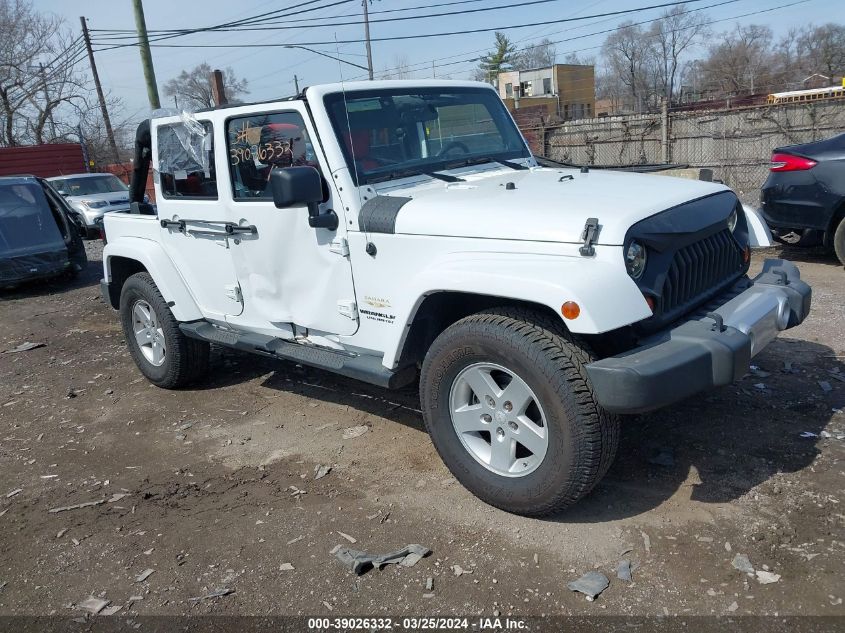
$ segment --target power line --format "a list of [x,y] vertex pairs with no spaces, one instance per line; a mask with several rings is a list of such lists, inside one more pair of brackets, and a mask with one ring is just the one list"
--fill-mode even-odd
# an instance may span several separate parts
[[[457,31],[373,38],[369,41],[390,41],[452,36],[506,30],[572,22],[603,17],[616,16],[704,1],[705,0],[679,0],[631,9],[626,9],[587,16],[567,18],[524,24],[472,29]],[[273,44],[256,45],[250,44],[231,45],[213,44],[188,45],[168,44],[156,44],[155,47],[180,48],[246,48],[284,46]],[[361,39],[354,39],[350,40],[338,40],[334,42],[297,42],[298,44],[315,46],[320,45],[362,43],[367,40]],[[726,0],[723,4],[728,4],[741,1],[739,0]],[[117,47],[98,49],[100,51],[110,50]],[[138,45],[136,44],[126,44],[119,46]]]
[[[807,3],[812,0],[798,0],[798,1],[733,16],[710,21],[705,24],[708,26],[723,22],[730,21],[766,13]],[[550,42],[550,44],[559,44],[573,41],[596,35],[604,34],[632,26],[639,26],[660,20],[661,18],[639,22],[624,26]],[[436,66],[438,67],[444,67],[477,62],[479,60],[477,59],[467,59]],[[602,48],[603,44],[600,45],[562,52],[562,54],[578,53]],[[722,2],[690,11],[698,11],[716,7],[728,3]],[[683,27],[679,29],[672,29],[671,32],[675,32],[687,29],[693,27]],[[420,62],[417,66],[428,66],[428,62]],[[645,35],[645,37],[655,37],[652,35]]]
[[[528,0],[526,1],[497,6],[468,9],[439,13],[377,19],[371,19],[369,23],[381,23],[407,21],[453,16],[519,8],[554,2],[560,2],[565,0]],[[302,25],[284,26],[268,26],[241,26],[230,28],[215,28],[213,32],[235,32],[288,30],[301,29]],[[311,28],[320,28],[344,26],[357,26],[363,23],[360,19],[353,22],[332,22],[315,25]],[[108,39],[122,39],[120,38],[104,38]],[[274,24],[270,22],[261,24]],[[315,19],[325,19],[323,18],[311,18]]]
[[[640,26],[661,20],[661,17],[651,19],[633,23],[625,26],[619,26],[576,36],[555,41],[550,41],[549,44],[560,44],[591,37],[598,35],[603,35],[631,26]],[[420,70],[431,67],[431,61],[438,61],[452,59],[465,55],[471,55],[475,53],[484,53],[490,49],[484,48],[457,54],[416,63],[409,66],[409,69],[416,70],[417,66]],[[732,0],[728,0],[681,12],[680,15],[684,15],[719,7],[725,4],[730,4]],[[444,64],[435,64],[436,68],[479,61],[479,58],[470,58]],[[561,54],[567,54],[581,52],[597,48],[601,48],[602,44],[598,46],[585,48],[574,51],[566,51]],[[562,31],[558,31],[546,34],[546,37],[560,33],[563,33],[574,29],[569,28]],[[810,1],[811,0],[801,0],[801,2],[797,2],[782,6],[786,7]],[[758,13],[754,12],[726,19],[734,19]],[[534,45],[530,45],[522,48],[520,52],[526,51]],[[710,23],[714,23],[726,20],[722,19]],[[760,12],[770,11],[775,9],[767,9]],[[396,68],[388,68],[387,71],[398,69]]]
[[[151,42],[164,40],[196,33],[209,32],[217,31],[236,26],[257,23],[261,23],[261,18],[274,14],[278,14],[288,9],[282,9],[260,14],[239,20],[210,26],[184,30],[150,39]],[[285,17],[311,11],[320,10],[333,7],[338,5],[356,1],[357,0],[338,0],[329,4],[304,10],[289,12],[275,17]],[[137,42],[110,46],[112,47],[97,50],[108,50],[130,46],[137,46]],[[302,7],[323,1],[325,0],[309,0],[301,4],[297,6]]]
[[[400,12],[414,11],[424,9],[475,3],[489,1],[487,0],[456,0],[452,1],[419,6],[369,11],[370,15],[385,14]],[[352,13],[350,14],[342,14],[330,16],[318,16],[307,18],[302,18],[291,20],[284,20],[268,19],[264,24],[281,24],[303,22],[324,19],[327,17],[336,18],[359,17],[360,13]],[[91,29],[91,32],[119,33],[131,34],[135,32],[130,29]],[[152,34],[163,34],[178,33],[186,31],[188,29],[165,29],[157,30],[153,29],[148,32]],[[318,7],[313,10],[318,10],[322,7]]]
[[69,45],[52,60],[48,63],[44,65],[44,71],[33,75],[22,83],[13,87],[19,91],[9,95],[14,98],[17,97],[27,98],[55,77],[65,72],[80,62],[83,57],[79,57],[80,53],[85,50],[80,36]]

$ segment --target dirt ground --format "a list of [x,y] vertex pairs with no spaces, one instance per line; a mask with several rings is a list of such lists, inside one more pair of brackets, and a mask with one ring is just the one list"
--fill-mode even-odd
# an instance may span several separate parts
[[[171,393],[148,385],[130,361],[115,313],[99,298],[100,244],[91,242],[89,268],[77,281],[35,284],[0,294],[0,351],[28,341],[45,345],[30,351],[0,355],[0,615],[82,615],[80,603],[92,596],[107,599],[119,614],[377,615],[712,614],[845,615],[845,271],[832,259],[817,251],[787,250],[814,289],[813,311],[806,323],[784,334],[753,361],[757,369],[738,383],[653,414],[627,417],[616,462],[598,489],[569,512],[543,521],[513,516],[484,505],[459,486],[440,461],[424,431],[414,389],[390,392],[308,368],[216,348],[211,379],[199,389]],[[337,544],[382,554],[414,542],[434,551],[411,568],[393,565],[356,577],[329,553]],[[612,584],[593,602],[565,585],[592,569],[604,572]],[[767,585],[731,566],[735,554],[746,554],[755,570],[775,573],[780,579]],[[618,580],[615,569],[622,558],[634,563],[633,582]],[[365,425],[365,434],[344,440],[344,429]],[[781,256],[780,248],[755,253],[755,269],[765,256]],[[317,466],[332,466],[328,475],[315,480]],[[102,503],[56,512],[50,510],[90,502]],[[229,595],[207,597],[224,588]]]

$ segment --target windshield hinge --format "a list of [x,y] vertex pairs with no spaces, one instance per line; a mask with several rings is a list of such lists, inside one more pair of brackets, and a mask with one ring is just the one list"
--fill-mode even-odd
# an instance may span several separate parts
[[239,303],[243,303],[242,291],[238,284],[231,285],[227,285],[224,287],[226,296],[230,299],[234,301]]
[[585,257],[595,255],[594,243],[597,241],[600,228],[599,222],[597,218],[588,218],[585,224],[581,237],[583,241],[583,245],[579,250],[580,254]]
[[342,315],[352,320],[356,320],[358,317],[357,303],[352,299],[346,299],[337,301],[338,312]]
[[338,254],[344,257],[348,257],[350,253],[349,249],[348,242],[345,238],[335,238],[330,245],[330,252]]

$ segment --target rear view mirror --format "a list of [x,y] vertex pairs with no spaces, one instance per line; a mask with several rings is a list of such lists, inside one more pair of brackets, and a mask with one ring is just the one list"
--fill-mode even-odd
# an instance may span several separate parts
[[284,208],[303,205],[307,206],[309,217],[309,225],[314,228],[325,228],[329,230],[336,230],[338,225],[338,219],[333,209],[321,214],[319,208],[319,203],[323,201],[324,197],[322,177],[315,167],[304,166],[277,169],[271,171],[270,180],[274,204],[278,208]]

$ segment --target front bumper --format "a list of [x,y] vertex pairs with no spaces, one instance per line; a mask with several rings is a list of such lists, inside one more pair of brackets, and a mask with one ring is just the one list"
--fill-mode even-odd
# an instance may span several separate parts
[[751,359],[775,338],[779,332],[801,323],[809,312],[811,301],[811,287],[802,281],[797,266],[785,260],[767,259],[760,274],[752,280],[744,279],[734,289],[734,297],[702,317],[695,317],[649,338],[643,345],[623,354],[592,363],[586,366],[598,403],[608,411],[616,413],[638,413],[660,408],[711,388],[729,384],[741,378],[747,370]]
[[44,252],[0,258],[0,287],[9,286],[27,281],[52,277],[62,274],[74,265],[69,259],[67,249],[63,247]]

